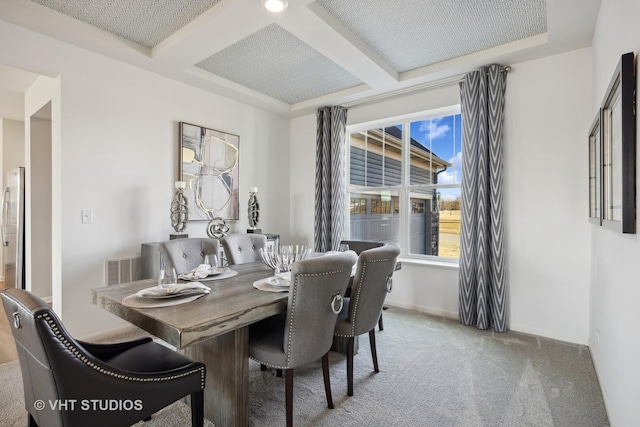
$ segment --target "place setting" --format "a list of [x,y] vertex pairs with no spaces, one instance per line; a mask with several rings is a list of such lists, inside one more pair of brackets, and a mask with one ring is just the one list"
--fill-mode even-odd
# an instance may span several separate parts
[[311,248],[300,245],[286,245],[278,249],[258,249],[264,263],[274,270],[274,275],[257,281],[253,283],[254,288],[264,291],[271,292],[286,292],[290,289],[291,281],[291,269],[294,263],[308,258],[312,251]]
[[203,264],[188,272],[179,275],[178,278],[187,281],[205,281],[225,279],[237,275],[237,271],[233,270],[228,267],[223,266],[219,266],[218,257],[215,255],[205,255]]
[[171,306],[190,302],[210,293],[211,289],[200,281],[220,279],[235,276],[237,272],[226,267],[219,267],[217,255],[205,255],[203,263],[191,271],[178,275],[173,267],[162,268],[159,273],[157,285],[140,290],[134,294],[123,298],[122,304],[129,307],[140,308],[151,308]]

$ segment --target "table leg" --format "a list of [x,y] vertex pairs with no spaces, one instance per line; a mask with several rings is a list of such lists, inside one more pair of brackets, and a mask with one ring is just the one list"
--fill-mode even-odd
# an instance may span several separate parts
[[248,419],[248,391],[249,387],[248,338],[248,327],[244,327],[191,346],[182,351],[185,355],[195,360],[202,361],[206,366],[206,384],[204,392],[204,401],[205,417],[210,420],[218,427],[245,427],[249,424]]

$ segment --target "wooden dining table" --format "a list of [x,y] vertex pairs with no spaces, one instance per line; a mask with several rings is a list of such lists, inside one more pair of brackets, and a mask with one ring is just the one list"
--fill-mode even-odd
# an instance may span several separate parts
[[266,292],[254,288],[252,283],[273,275],[273,270],[261,262],[231,266],[238,274],[233,277],[203,282],[212,289],[210,293],[194,301],[178,305],[155,308],[133,308],[123,305],[122,299],[156,283],[155,279],[137,281],[92,289],[92,303],[167,342],[192,359],[200,361],[206,364],[205,416],[219,427],[231,426],[244,427],[248,426],[249,354],[249,325],[276,314],[287,311],[288,292]]

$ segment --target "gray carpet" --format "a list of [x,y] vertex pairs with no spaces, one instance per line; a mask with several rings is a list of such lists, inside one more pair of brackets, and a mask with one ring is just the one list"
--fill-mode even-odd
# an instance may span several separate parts
[[[354,397],[346,397],[345,355],[330,353],[331,378],[335,409],[327,410],[320,363],[296,370],[294,378],[294,424],[298,426],[439,426],[481,427],[610,426],[588,347],[511,332],[500,334],[463,326],[452,320],[437,318],[390,307],[384,314],[385,331],[376,332],[380,373],[373,373],[367,335],[360,338],[360,350],[354,361]],[[285,425],[284,380],[275,376],[275,371],[261,372],[258,364],[250,362],[250,427]],[[0,419],[3,426],[26,426],[19,367],[16,362],[0,365]],[[190,426],[190,412],[188,406],[178,402],[153,416],[152,421],[135,426]]]

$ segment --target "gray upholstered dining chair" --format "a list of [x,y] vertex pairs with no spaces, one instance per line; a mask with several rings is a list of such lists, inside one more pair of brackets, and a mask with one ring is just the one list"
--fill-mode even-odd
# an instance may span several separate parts
[[353,251],[347,251],[342,253],[313,258],[297,262],[293,265],[287,312],[266,319],[250,326],[250,357],[261,364],[285,371],[286,426],[291,427],[293,423],[293,369],[321,359],[322,363],[327,404],[329,408],[333,408],[329,376],[328,353],[331,347],[337,316],[342,306],[344,293],[357,257]]
[[345,297],[345,303],[337,320],[334,335],[348,338],[347,367],[348,395],[353,396],[353,371],[354,343],[355,337],[368,332],[375,373],[379,372],[375,339],[375,326],[379,318],[386,295],[390,290],[391,279],[400,250],[398,246],[393,244],[388,244],[384,246],[363,251],[359,256],[350,297]]
[[[205,386],[206,366],[202,363],[193,361],[185,356],[147,338],[112,344],[95,344],[79,341],[71,337],[55,313],[47,303],[32,293],[22,289],[10,288],[1,292],[2,301],[16,345],[23,380],[25,405],[29,427],[95,427],[128,426],[142,420],[149,420],[152,414],[190,394],[193,427],[201,427],[204,422],[203,390]],[[106,405],[111,406],[113,401],[120,402],[117,409],[105,410]],[[48,402],[65,402],[65,406],[50,404]]]
[[[355,240],[343,240],[339,242],[341,246],[345,244],[349,246],[349,250],[353,250],[359,256],[363,251],[371,249],[378,247],[384,246],[384,242],[371,241]],[[381,310],[380,315],[378,322],[378,326],[380,331],[384,330],[383,317]],[[350,297],[352,286],[352,281],[351,281],[345,295],[346,297]]]
[[214,254],[218,257],[220,256],[219,243],[218,239],[208,238],[183,238],[163,242],[160,247],[162,258],[166,267],[174,267],[177,274],[186,273],[196,268],[203,263],[204,256]]
[[230,234],[222,238],[221,241],[229,265],[240,264],[251,262],[260,261],[261,259],[259,252],[259,248],[265,248],[267,243],[266,236],[262,234],[242,233],[238,233],[234,234]]

